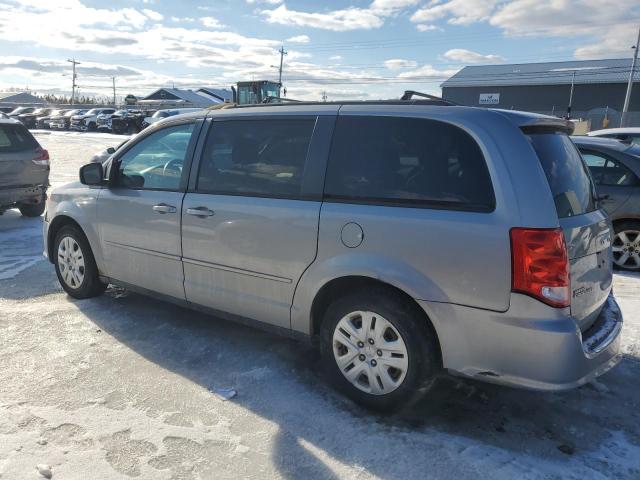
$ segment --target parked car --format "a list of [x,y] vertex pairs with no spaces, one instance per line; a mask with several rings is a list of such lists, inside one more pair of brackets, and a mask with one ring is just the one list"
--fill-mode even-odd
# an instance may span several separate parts
[[31,217],[40,216],[44,212],[45,206],[46,191],[49,184],[49,153],[39,145],[37,141],[24,125],[15,119],[0,118],[0,214],[11,208],[18,208],[23,216]]
[[635,271],[640,271],[640,144],[634,144],[630,145],[615,139],[595,137],[577,136],[572,138],[578,147],[590,170],[603,207],[611,217],[614,229],[613,248],[613,261],[615,266],[621,269]]
[[118,115],[114,114],[111,119],[112,129],[112,133],[117,134],[127,134],[131,135],[140,132],[143,128],[143,123],[145,116],[149,114],[148,112],[144,112],[140,110],[123,110]]
[[23,113],[15,117],[21,122],[28,128],[36,128],[37,124],[37,118],[41,116],[46,116],[53,110],[49,108],[36,108],[33,112],[27,113]]
[[144,128],[165,118],[185,113],[189,113],[201,110],[200,108],[178,108],[174,109],[165,109],[156,111],[153,115],[145,117],[142,126]]
[[101,114],[113,114],[116,110],[113,108],[94,108],[79,114],[73,115],[70,120],[70,130],[87,131],[93,131],[97,129],[97,117]]
[[129,141],[130,138],[128,138],[122,142],[118,145],[114,147],[109,147],[93,155],[90,160],[90,163],[104,163],[125,144]]
[[67,130],[70,128],[71,118],[75,115],[80,115],[86,113],[87,109],[73,109],[68,111],[62,115],[50,118],[49,125],[50,129],[63,130]]
[[627,143],[633,143],[640,144],[640,127],[630,127],[626,128],[613,128],[594,131],[588,133],[587,136],[611,138],[623,141]]
[[7,114],[11,113],[15,108],[16,107],[0,107],[0,113]]
[[33,112],[38,107],[16,107],[7,115],[11,118],[17,118],[19,115]]
[[76,299],[96,296],[112,283],[233,319],[263,325],[292,336],[318,339],[327,375],[339,389],[366,406],[384,410],[406,405],[429,391],[440,369],[481,380],[542,390],[559,390],[583,385],[618,363],[622,317],[612,292],[611,225],[606,213],[598,209],[589,170],[567,134],[567,124],[561,119],[519,112],[455,106],[433,101],[344,104],[284,104],[199,112],[166,119],[136,136],[105,162],[85,165],[80,171],[80,182],[55,189],[48,202],[44,231],[45,248],[64,290]]
[[104,113],[97,116],[96,124],[99,131],[111,131],[112,127],[112,123],[111,120],[114,115],[121,115],[126,110],[117,110],[110,113]]
[[62,109],[55,109],[46,115],[38,116],[36,119],[36,128],[41,129],[46,129],[50,128],[49,125],[50,121],[54,118],[62,115],[69,111]]

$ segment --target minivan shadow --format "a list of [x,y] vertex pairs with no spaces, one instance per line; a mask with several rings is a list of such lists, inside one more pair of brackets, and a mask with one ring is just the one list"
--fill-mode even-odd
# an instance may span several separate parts
[[[438,380],[432,395],[407,411],[388,416],[366,411],[335,392],[322,380],[318,355],[311,346],[134,294],[121,295],[111,287],[103,297],[75,302],[78,308],[101,329],[145,358],[210,390],[223,386],[237,387],[239,392],[232,402],[280,426],[271,461],[285,478],[336,478],[336,474],[317,455],[318,450],[344,464],[357,465],[369,473],[384,478],[406,478],[406,473],[429,464],[429,449],[444,448],[450,458],[452,472],[458,471],[456,455],[472,446],[494,451],[506,451],[511,456],[525,452],[531,458],[551,458],[562,463],[572,455],[589,455],[607,439],[612,425],[639,440],[638,422],[629,420],[627,410],[610,406],[637,403],[629,386],[640,373],[639,362],[626,362],[597,383],[564,393],[540,393],[506,388],[445,376]],[[265,371],[269,381],[242,382],[243,375],[258,370]]]

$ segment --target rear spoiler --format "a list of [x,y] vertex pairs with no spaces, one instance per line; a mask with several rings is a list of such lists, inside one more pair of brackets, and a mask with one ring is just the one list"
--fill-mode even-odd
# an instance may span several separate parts
[[550,116],[510,110],[492,109],[494,111],[506,117],[526,133],[557,132],[559,131],[571,135],[575,128],[573,122],[561,118]]

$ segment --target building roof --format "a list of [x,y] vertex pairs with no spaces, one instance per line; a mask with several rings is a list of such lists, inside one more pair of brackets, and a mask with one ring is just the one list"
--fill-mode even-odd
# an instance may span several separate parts
[[224,88],[206,87],[202,87],[197,90],[197,93],[212,97],[222,102],[227,101],[233,101],[233,92],[229,89]]
[[181,103],[189,106],[200,107],[204,108],[219,102],[209,96],[204,95],[192,90],[173,88],[162,88],[155,91],[141,100],[148,103],[152,102],[156,102],[160,103],[165,102],[172,102]]
[[[627,83],[630,74],[631,58],[622,59],[613,59],[574,61],[516,64],[469,66],[465,67],[443,83],[442,87],[512,86],[519,85],[558,85],[571,84],[575,72],[575,84],[612,83]],[[640,81],[640,68],[636,68],[634,82]]]
[[31,104],[42,104],[45,102],[40,98],[35,96],[28,92],[0,92],[0,103],[8,103]]

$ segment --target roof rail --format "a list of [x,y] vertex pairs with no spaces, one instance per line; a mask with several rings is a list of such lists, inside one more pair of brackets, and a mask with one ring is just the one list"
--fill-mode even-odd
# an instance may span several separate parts
[[415,96],[437,101],[444,102],[452,106],[456,106],[457,104],[453,102],[449,101],[437,96],[421,92],[410,90],[406,90],[402,96],[400,100],[407,101],[412,100],[414,96]]

